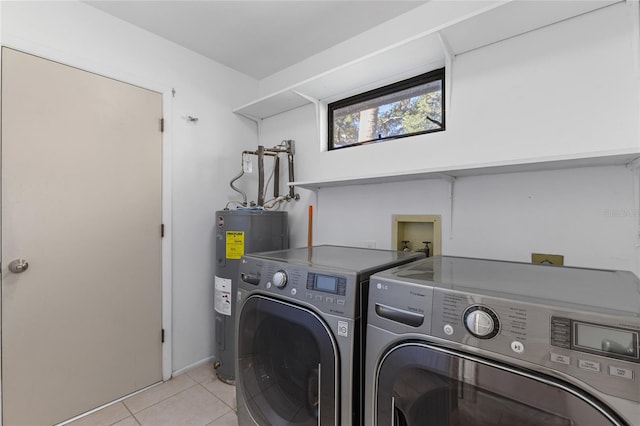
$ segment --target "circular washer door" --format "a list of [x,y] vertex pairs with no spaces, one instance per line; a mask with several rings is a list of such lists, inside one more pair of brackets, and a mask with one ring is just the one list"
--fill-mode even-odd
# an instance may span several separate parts
[[260,296],[251,296],[245,301],[239,314],[237,391],[251,417],[260,424],[277,425],[281,424],[312,425],[325,424],[336,424],[338,416],[337,351],[334,339],[324,322],[313,312],[285,302]]
[[385,355],[377,369],[375,411],[376,425],[416,426],[425,424],[425,418],[430,426],[498,426],[507,425],[530,426],[628,426],[619,417],[606,407],[575,387],[552,378],[459,352],[420,342],[408,342],[392,347]]

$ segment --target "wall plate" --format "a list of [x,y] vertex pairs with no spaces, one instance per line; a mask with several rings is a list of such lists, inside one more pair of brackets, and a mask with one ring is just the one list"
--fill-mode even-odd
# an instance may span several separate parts
[[544,264],[560,266],[564,265],[564,255],[551,254],[535,253],[531,253],[531,262],[535,264]]

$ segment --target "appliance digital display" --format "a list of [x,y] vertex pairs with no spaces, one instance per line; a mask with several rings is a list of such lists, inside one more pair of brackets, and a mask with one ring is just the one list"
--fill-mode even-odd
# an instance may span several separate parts
[[574,346],[589,349],[603,353],[609,353],[622,356],[634,358],[638,358],[638,333],[633,331],[599,326],[590,324],[575,322],[575,339]]
[[314,289],[326,292],[337,294],[338,292],[338,285],[339,279],[336,277],[329,276],[317,274],[315,274]]

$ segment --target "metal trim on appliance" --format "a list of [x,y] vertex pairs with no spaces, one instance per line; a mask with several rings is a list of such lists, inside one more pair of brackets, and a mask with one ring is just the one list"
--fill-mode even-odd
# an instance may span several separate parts
[[[522,369],[511,367],[505,364],[480,357],[456,350],[446,348],[431,344],[425,341],[412,340],[390,346],[385,350],[384,355],[377,360],[375,371],[375,379],[373,389],[373,395],[378,395],[378,385],[381,366],[389,355],[400,348],[411,346],[418,346],[448,355],[502,370],[517,375],[551,386],[558,388],[575,396],[594,408],[609,420],[614,426],[629,426],[626,422],[615,415],[610,408],[599,403],[596,399],[592,398],[585,392],[569,384],[554,378],[547,376],[542,373],[534,374]],[[378,408],[377,398],[373,398],[373,405],[374,419],[377,421],[376,415]]]
[[[296,304],[267,295],[259,294],[252,294],[244,300],[238,313],[238,321],[239,321],[245,306],[251,299],[261,299],[267,302],[281,304],[307,313],[311,315],[321,324],[330,340],[335,361],[334,376],[335,389],[334,396],[335,401],[334,416],[334,424],[339,424],[339,421],[341,409],[339,396],[340,386],[340,380],[339,376],[340,366],[340,358],[335,338],[333,333],[324,320],[315,312],[307,307],[303,307]],[[255,418],[249,406],[247,406],[246,414],[250,416],[254,424],[260,424]],[[320,396],[321,382],[321,370],[319,367],[318,372],[318,391]],[[321,409],[321,400],[319,397],[318,404],[318,425],[321,425],[320,407]],[[245,391],[243,384],[242,391]],[[241,341],[238,338],[238,343]],[[238,370],[238,375],[241,373]]]
[[[321,395],[321,388],[322,390],[321,383],[322,383],[321,378],[322,369],[321,367],[322,363],[318,363],[318,395]],[[320,413],[322,409],[322,403],[320,397],[318,400],[318,412]],[[321,419],[319,415],[317,421],[318,426],[321,426]],[[339,408],[338,410],[335,411],[339,411]],[[337,401],[337,396],[336,399]]]

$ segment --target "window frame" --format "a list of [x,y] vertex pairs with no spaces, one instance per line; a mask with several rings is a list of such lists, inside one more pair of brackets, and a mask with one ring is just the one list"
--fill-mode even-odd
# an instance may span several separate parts
[[[424,134],[438,132],[446,130],[445,89],[445,67],[422,74],[372,90],[351,96],[347,98],[332,102],[327,105],[328,119],[328,134],[327,147],[329,151],[337,150],[370,144]],[[338,147],[334,146],[334,122],[333,118],[335,110],[385,96],[438,80],[441,80],[441,96],[442,126],[439,128],[391,136],[360,142]]]

